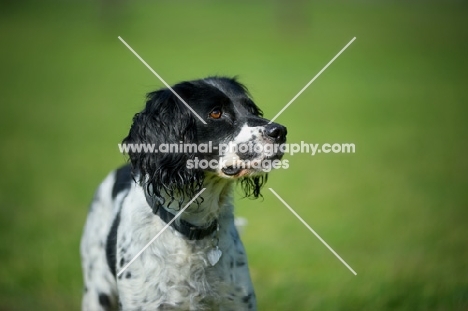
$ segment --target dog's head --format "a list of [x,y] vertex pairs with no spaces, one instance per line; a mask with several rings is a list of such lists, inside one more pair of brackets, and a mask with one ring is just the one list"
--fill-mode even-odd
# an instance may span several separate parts
[[154,196],[161,205],[165,203],[164,197],[169,197],[171,202],[177,198],[180,206],[184,200],[189,200],[202,188],[205,176],[209,174],[218,178],[239,180],[247,196],[258,197],[262,186],[273,163],[279,161],[282,156],[279,146],[285,143],[287,131],[285,127],[276,123],[271,123],[262,117],[262,112],[251,99],[246,88],[233,78],[210,77],[205,79],[179,83],[171,88],[207,123],[201,122],[195,114],[169,89],[163,89],[148,94],[145,108],[134,116],[133,123],[128,136],[124,139],[123,144],[143,145],[153,145],[157,152],[140,152],[129,150],[129,155],[135,175],[146,188],[147,192]]

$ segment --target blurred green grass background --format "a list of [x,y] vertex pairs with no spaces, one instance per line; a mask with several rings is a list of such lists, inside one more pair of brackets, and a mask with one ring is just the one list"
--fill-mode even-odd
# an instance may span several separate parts
[[238,76],[270,119],[355,35],[357,39],[277,120],[288,127],[288,142],[332,143],[355,142],[356,154],[289,155],[290,169],[273,172],[268,183],[359,273],[354,276],[265,188],[263,200],[237,199],[237,214],[249,220],[244,236],[260,310],[468,310],[467,151],[468,47],[467,6],[461,2],[346,1],[341,2],[275,1],[192,1],[2,2],[0,13],[0,101],[0,310],[79,310],[82,284],[78,245],[91,196],[104,175],[127,159],[118,152],[117,143],[127,134],[133,114],[142,109],[145,93],[163,86],[116,37],[121,36],[170,84],[215,74]]

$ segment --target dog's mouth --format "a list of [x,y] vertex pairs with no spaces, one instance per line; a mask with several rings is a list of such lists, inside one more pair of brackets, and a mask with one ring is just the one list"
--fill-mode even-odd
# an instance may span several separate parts
[[226,175],[229,176],[235,176],[241,172],[242,170],[242,168],[240,168],[232,166],[223,167],[221,171]]
[[252,170],[254,169],[241,167],[232,166],[228,166],[223,168],[222,167],[221,171],[224,175],[233,178],[239,178],[248,175],[252,174],[256,171]]
[[271,161],[279,161],[282,157],[282,155],[274,155],[274,156],[263,158],[265,159],[259,160],[260,159],[249,161],[237,161],[222,168],[221,167],[221,171],[225,176],[232,177],[236,178],[241,177],[248,175],[255,175],[267,173],[273,168],[270,166],[264,164],[267,163],[271,163]]

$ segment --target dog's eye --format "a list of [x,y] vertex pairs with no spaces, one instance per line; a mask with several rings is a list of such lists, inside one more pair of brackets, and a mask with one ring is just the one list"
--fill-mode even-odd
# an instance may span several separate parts
[[209,116],[213,119],[219,119],[221,117],[222,113],[221,109],[219,108],[215,108],[210,112]]

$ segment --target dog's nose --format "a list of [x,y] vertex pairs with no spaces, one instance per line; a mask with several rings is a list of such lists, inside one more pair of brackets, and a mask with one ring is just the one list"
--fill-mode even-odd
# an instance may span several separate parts
[[286,141],[287,130],[284,126],[274,123],[270,123],[272,124],[268,124],[265,128],[265,134],[270,138],[274,140],[274,142],[282,143]]

